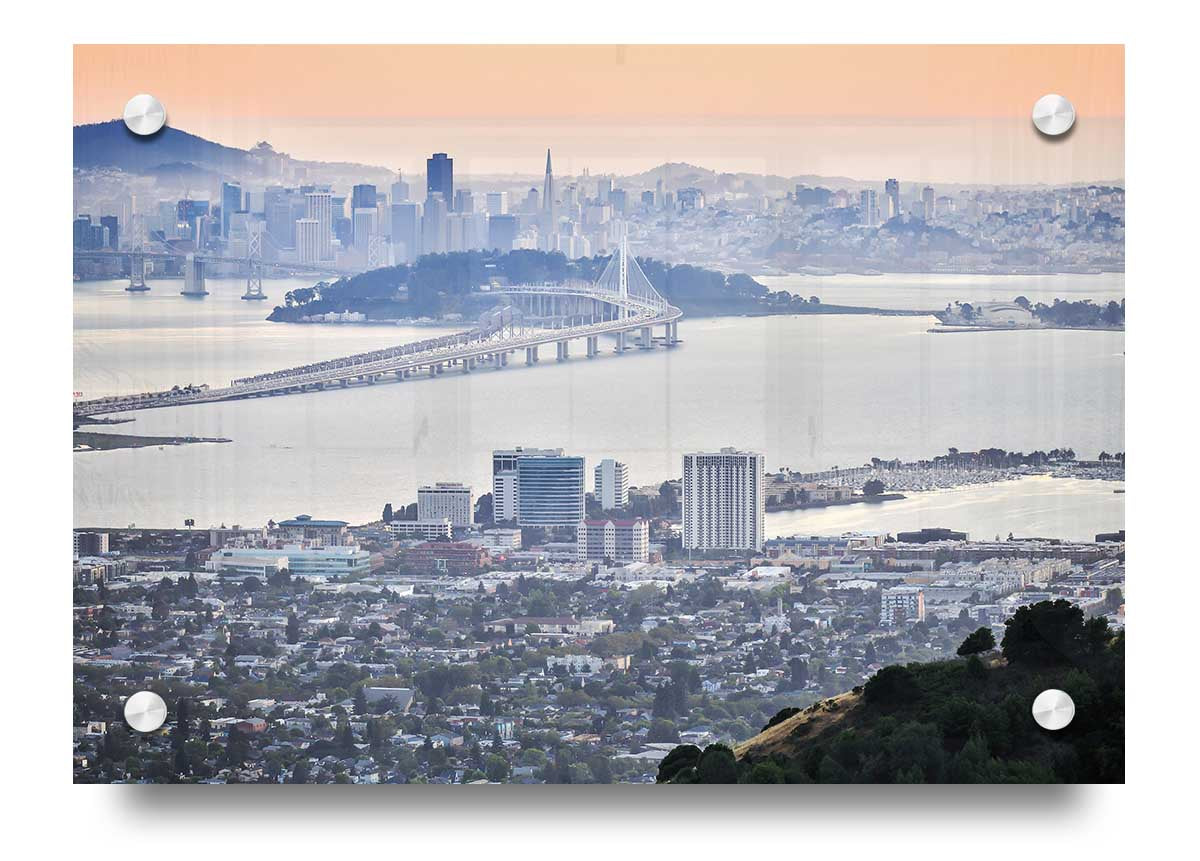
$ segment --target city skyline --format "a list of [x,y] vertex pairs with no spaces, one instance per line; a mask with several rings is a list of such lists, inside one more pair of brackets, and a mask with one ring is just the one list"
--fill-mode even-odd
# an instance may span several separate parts
[[[76,46],[74,123],[101,122],[117,116],[132,92],[151,91],[166,103],[170,125],[221,143],[247,148],[264,139],[299,159],[384,165],[416,173],[429,151],[455,153],[460,175],[503,173],[540,175],[545,147],[553,148],[559,174],[635,173],[666,162],[688,162],[724,172],[843,176],[864,180],[900,174],[943,183],[1022,184],[1113,180],[1124,174],[1122,46],[637,46]],[[1029,111],[1048,86],[1071,97],[1080,117],[1074,132],[1048,148],[1031,127]],[[251,66],[300,82],[270,94],[240,85]],[[441,62],[437,88],[423,88],[415,77],[381,72],[402,61],[406,68]],[[497,63],[504,69],[493,87],[478,87],[478,80]],[[182,73],[199,64],[213,71],[205,77]],[[315,79],[309,67],[326,70]]]

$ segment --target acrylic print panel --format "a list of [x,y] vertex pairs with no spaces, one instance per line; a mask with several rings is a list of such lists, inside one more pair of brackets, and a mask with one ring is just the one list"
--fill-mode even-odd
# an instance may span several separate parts
[[496,783],[1120,782],[1124,780],[1124,62],[1120,46],[140,46],[77,47],[74,126],[74,774],[77,782]]

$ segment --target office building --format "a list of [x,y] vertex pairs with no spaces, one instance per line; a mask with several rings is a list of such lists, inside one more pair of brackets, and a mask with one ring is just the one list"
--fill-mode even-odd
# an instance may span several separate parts
[[927,185],[922,189],[921,200],[924,220],[931,221],[935,218],[935,192],[933,188]]
[[229,238],[230,221],[233,214],[242,210],[242,190],[240,185],[223,181],[221,188],[221,236],[225,239]]
[[527,525],[551,527],[564,526],[576,527],[585,516],[585,463],[582,457],[564,456],[559,449],[554,455],[521,456],[517,460],[517,495],[518,523],[523,526]]
[[393,246],[393,255],[396,262],[413,262],[421,253],[421,228],[422,208],[421,204],[404,202],[391,205],[391,242]]
[[510,215],[493,215],[488,218],[487,247],[505,253],[511,251],[515,246],[519,230],[519,222],[516,216]]
[[278,569],[280,560],[292,576],[322,578],[365,574],[370,572],[370,553],[355,545],[336,545],[309,547],[298,545],[286,545],[277,550],[258,548],[223,548],[215,552],[205,568],[218,574],[227,573],[259,576],[264,571],[274,567]]
[[438,519],[419,519],[415,521],[406,521],[394,520],[384,524],[384,530],[397,541],[417,539],[422,541],[449,540],[453,538],[453,525],[447,517]]
[[649,522],[641,518],[629,519],[607,519],[585,520],[579,523],[577,534],[577,561],[608,561],[614,563],[647,562],[649,554]]
[[427,199],[439,194],[447,207],[453,202],[454,196],[453,169],[453,159],[447,157],[447,153],[434,153],[431,158],[427,159]]
[[410,189],[409,185],[403,178],[402,172],[398,172],[397,180],[390,186],[390,204],[396,204],[410,201]]
[[508,192],[489,192],[486,196],[486,207],[487,213],[491,216],[506,215],[508,212]]
[[867,189],[860,192],[860,223],[871,228],[879,225],[879,213],[876,190],[871,189]]
[[438,482],[431,486],[426,485],[419,488],[417,497],[418,511],[418,520],[425,521],[441,520],[447,518],[456,527],[470,527],[473,519],[473,496],[471,487],[459,483]]
[[119,250],[119,224],[118,217],[114,215],[105,215],[100,218],[100,224],[105,231],[106,247],[112,250]]
[[444,253],[448,250],[448,215],[446,202],[440,193],[432,193],[425,203],[421,225],[421,254]]
[[297,262],[304,264],[315,264],[321,261],[321,251],[322,247],[320,222],[316,219],[310,218],[304,218],[295,221],[296,248]]
[[623,508],[628,504],[628,470],[627,465],[608,458],[601,461],[594,469],[594,491],[596,500],[605,511]]
[[887,210],[886,215],[887,220],[897,217],[901,214],[900,201],[900,193],[898,180],[894,178],[888,178],[885,183],[885,193]]
[[305,218],[317,221],[318,225],[317,237],[318,259],[324,261],[333,259],[332,243],[333,225],[333,201],[331,193],[327,191],[315,191],[305,194]]
[[377,205],[377,191],[376,186],[369,184],[359,184],[352,187],[351,206],[352,210],[367,209],[375,209]]
[[723,448],[717,453],[686,453],[683,458],[683,548],[691,550],[728,550],[761,551],[764,538],[765,504],[764,487],[764,456],[759,453],[739,451],[733,448]]
[[575,526],[584,517],[584,458],[563,456],[562,449],[537,449],[518,447],[511,450],[493,451],[493,518],[495,522],[516,521],[524,525],[554,526],[558,525]]

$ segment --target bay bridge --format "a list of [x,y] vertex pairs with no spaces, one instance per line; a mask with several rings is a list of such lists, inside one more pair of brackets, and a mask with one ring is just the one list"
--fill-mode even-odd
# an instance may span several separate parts
[[[74,249],[74,260],[120,260],[128,262],[129,281],[126,291],[137,293],[151,290],[146,280],[146,262],[156,260],[181,260],[184,284],[181,296],[201,297],[209,295],[205,285],[206,268],[213,264],[231,265],[245,270],[248,286],[242,298],[248,300],[264,300],[268,298],[262,287],[262,274],[265,268],[297,273],[342,276],[357,274],[360,270],[338,268],[331,263],[295,263],[264,259],[263,245],[273,245],[269,237],[260,231],[252,231],[248,235],[246,256],[242,257],[177,250],[160,241],[150,240],[137,232],[129,250],[97,249]],[[367,269],[380,265],[378,242],[373,242],[367,261]]]
[[[578,282],[507,285],[491,289],[498,301],[470,330],[287,369],[240,378],[223,387],[191,386],[160,392],[74,402],[74,415],[80,417],[144,409],[300,393],[410,379],[417,376],[436,377],[449,372],[468,373],[509,367],[511,357],[523,358],[528,367],[541,362],[540,348],[554,343],[556,361],[568,361],[572,343],[582,341],[585,356],[591,360],[600,354],[600,338],[611,338],[618,355],[634,348],[645,350],[677,346],[680,309],[669,304],[655,289],[623,241],[595,283]],[[662,336],[654,335],[657,327],[662,327]]]

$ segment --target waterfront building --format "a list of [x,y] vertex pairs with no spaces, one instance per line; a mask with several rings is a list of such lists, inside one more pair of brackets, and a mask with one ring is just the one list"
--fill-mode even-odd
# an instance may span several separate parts
[[552,456],[561,453],[561,449],[548,450],[517,447],[510,450],[493,450],[492,463],[493,484],[492,488],[493,502],[493,521],[498,522],[515,521],[518,515],[517,500],[517,462],[520,457],[527,454]]
[[597,561],[610,560],[617,563],[646,562],[649,556],[649,523],[642,518],[620,520],[614,519],[581,520],[577,530],[577,560],[582,561]]
[[606,457],[594,469],[594,490],[596,500],[605,511],[623,508],[628,504],[628,469],[627,465]]
[[764,485],[764,457],[761,453],[739,451],[733,448],[723,448],[718,453],[686,453],[683,458],[683,548],[688,549],[748,550],[760,552],[764,539],[765,504]]
[[575,527],[585,515],[585,463],[583,457],[563,456],[560,450],[548,455],[523,455],[516,460],[518,524],[550,527],[567,526]]
[[453,526],[468,527],[472,524],[473,508],[473,496],[471,487],[458,483],[438,482],[432,486],[423,486],[418,489],[418,520],[425,521],[441,520],[447,517]]

